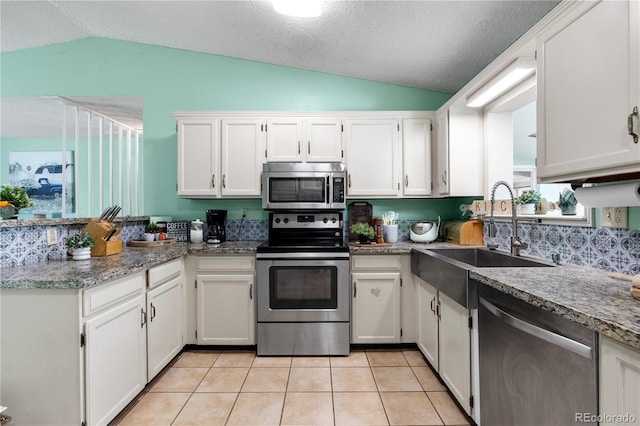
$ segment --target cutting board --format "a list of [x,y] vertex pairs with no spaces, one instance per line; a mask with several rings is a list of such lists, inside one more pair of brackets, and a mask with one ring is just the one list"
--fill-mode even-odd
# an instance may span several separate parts
[[[373,207],[370,203],[366,202],[353,202],[348,205],[348,220],[349,226],[358,222],[362,222],[369,223],[370,218],[372,217]],[[349,232],[349,241],[358,240],[358,236]]]
[[159,246],[176,244],[176,238],[170,238],[163,240],[155,241],[133,240],[129,241],[127,245],[134,247],[152,247]]

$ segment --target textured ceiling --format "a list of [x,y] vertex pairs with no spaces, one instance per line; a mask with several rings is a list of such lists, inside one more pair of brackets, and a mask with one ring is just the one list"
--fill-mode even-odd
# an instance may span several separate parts
[[1,0],[0,5],[0,48],[4,52],[91,37],[102,37],[222,55],[450,93],[456,92],[556,5],[558,1],[324,1],[322,17],[316,18],[293,18],[276,14],[268,1],[18,1]]

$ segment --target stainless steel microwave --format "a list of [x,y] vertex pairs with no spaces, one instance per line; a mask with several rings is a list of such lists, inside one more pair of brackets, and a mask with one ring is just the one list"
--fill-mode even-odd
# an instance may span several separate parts
[[325,209],[340,210],[345,208],[345,191],[346,173],[344,164],[340,163],[267,163],[263,164],[262,185],[263,189],[262,208],[269,210],[285,209],[292,210]]

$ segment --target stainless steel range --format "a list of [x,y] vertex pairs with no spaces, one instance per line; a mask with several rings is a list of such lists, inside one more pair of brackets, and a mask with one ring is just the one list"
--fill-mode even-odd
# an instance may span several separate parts
[[257,249],[257,284],[256,291],[257,313],[257,355],[348,355],[350,344],[350,303],[349,250],[344,241],[342,211],[316,211],[279,211],[269,213],[269,241]]

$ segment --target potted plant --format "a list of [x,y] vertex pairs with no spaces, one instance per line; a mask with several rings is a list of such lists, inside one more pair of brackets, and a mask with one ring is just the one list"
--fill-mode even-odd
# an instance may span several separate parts
[[87,231],[83,231],[78,234],[65,238],[64,240],[68,248],[72,251],[73,259],[76,260],[83,260],[87,259],[91,257],[90,251],[94,244],[93,240]]
[[531,215],[535,214],[536,206],[540,204],[541,195],[537,190],[532,189],[527,191],[522,194],[515,200],[516,204],[520,205],[520,214]]
[[29,197],[26,190],[19,186],[7,185],[2,185],[0,189],[0,201],[5,201],[15,208],[16,212],[13,215],[17,215],[18,211],[23,208],[29,207],[33,205],[33,201]]
[[363,222],[358,222],[350,226],[350,230],[353,234],[358,235],[360,243],[364,244],[369,243],[374,236],[374,228],[367,223]]
[[152,222],[145,226],[144,240],[147,241],[154,241],[159,230],[158,226],[153,222]]
[[576,206],[578,202],[575,196],[575,192],[568,188],[564,188],[564,190],[559,194],[559,198],[558,205],[560,207],[562,215],[576,215]]

